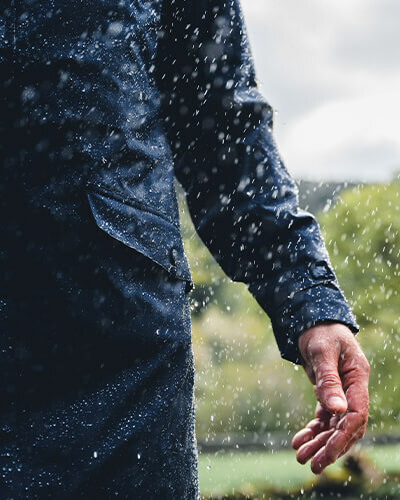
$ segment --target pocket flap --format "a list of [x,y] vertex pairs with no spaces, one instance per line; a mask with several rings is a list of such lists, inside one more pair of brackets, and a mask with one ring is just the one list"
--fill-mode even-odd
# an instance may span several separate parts
[[94,191],[88,191],[87,195],[94,218],[99,228],[129,247],[145,255],[162,267],[175,277],[192,283],[191,273],[185,254],[179,227],[175,225],[156,213],[150,212],[136,203],[125,200],[121,201],[107,193],[107,195]]

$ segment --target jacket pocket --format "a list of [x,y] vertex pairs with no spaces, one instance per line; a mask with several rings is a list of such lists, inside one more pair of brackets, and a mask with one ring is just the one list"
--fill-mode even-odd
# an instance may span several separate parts
[[97,226],[109,235],[131,248],[144,255],[163,268],[175,278],[187,281],[188,292],[193,286],[190,270],[184,249],[179,226],[170,222],[165,218],[153,211],[132,200],[122,199],[116,194],[96,188],[96,190],[90,188],[87,192],[88,201]]

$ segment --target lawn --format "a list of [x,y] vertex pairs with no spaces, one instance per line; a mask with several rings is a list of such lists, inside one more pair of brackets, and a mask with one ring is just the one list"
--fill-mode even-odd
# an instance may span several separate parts
[[[200,454],[199,459],[199,470],[201,491],[202,495],[213,495],[232,494],[240,490],[246,490],[246,488],[265,487],[286,491],[295,491],[318,480],[311,472],[308,465],[304,466],[299,465],[295,459],[295,453],[290,449],[277,452],[232,452],[209,454]],[[386,445],[388,446],[366,447],[360,449],[369,459],[372,464],[383,473],[392,474],[400,474],[400,445]],[[339,473],[342,467],[340,460],[328,469],[332,475]]]

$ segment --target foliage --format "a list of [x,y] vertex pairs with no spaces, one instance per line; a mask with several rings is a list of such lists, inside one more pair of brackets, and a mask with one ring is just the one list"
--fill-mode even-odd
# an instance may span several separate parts
[[[185,243],[196,287],[191,293],[193,337],[196,366],[197,432],[199,441],[213,441],[218,434],[264,434],[271,431],[292,431],[299,428],[312,416],[314,405],[312,389],[302,370],[280,359],[268,318],[252,298],[243,284],[232,283],[224,274],[195,233],[181,195],[182,225]],[[390,184],[354,187],[343,192],[334,206],[318,216],[329,252],[340,283],[355,312],[362,329],[358,337],[371,363],[371,386],[370,431],[386,433],[398,431],[400,426],[400,398],[396,397],[399,383],[400,339],[399,275],[400,269],[400,184],[394,182]]]
[[361,332],[358,337],[371,364],[370,391],[371,397],[370,428],[383,430],[389,433],[400,423],[400,400],[397,396],[400,382],[399,374],[400,366],[400,295],[399,283],[400,261],[400,185],[397,181],[384,185],[370,185],[346,191],[334,207],[320,218],[328,249],[340,283],[354,310],[361,327]]

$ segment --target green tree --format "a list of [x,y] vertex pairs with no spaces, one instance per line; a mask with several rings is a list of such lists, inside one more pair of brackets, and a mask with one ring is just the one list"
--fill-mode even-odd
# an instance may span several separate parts
[[400,185],[397,181],[389,184],[363,186],[351,189],[343,193],[340,199],[332,209],[321,216],[320,221],[331,258],[340,283],[351,303],[361,327],[359,339],[371,364],[371,425],[377,429],[381,428],[387,432],[400,425],[400,399],[398,395],[400,387],[400,286],[399,276],[400,268]]
[[[192,225],[187,209],[181,199],[182,230],[196,287],[191,293],[193,337],[196,365],[197,429],[199,440],[212,439],[215,434],[240,433],[296,430],[312,416],[315,402],[312,389],[302,370],[280,359],[268,318],[252,298],[244,285],[232,282],[224,274],[197,235]],[[359,339],[371,364],[371,391],[370,428],[387,433],[400,430],[400,399],[397,395],[400,383],[400,316],[399,283],[400,261],[400,184],[393,183],[385,185],[371,185],[349,189],[341,193],[341,199],[328,211],[318,215],[329,253],[340,283],[353,308],[361,327]]]

